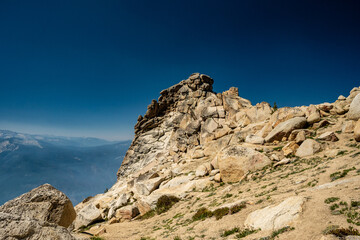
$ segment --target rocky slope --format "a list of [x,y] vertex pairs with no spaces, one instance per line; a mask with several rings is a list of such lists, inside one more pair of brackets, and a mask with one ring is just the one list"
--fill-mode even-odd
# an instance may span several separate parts
[[[273,239],[272,234],[277,234],[284,239],[331,239],[332,235],[325,235],[324,230],[333,225],[340,225],[333,232],[340,231],[340,227],[356,227],[359,223],[357,206],[359,183],[359,146],[355,140],[360,140],[358,120],[360,116],[360,88],[354,88],[348,97],[340,96],[334,103],[288,108],[273,109],[266,101],[252,106],[250,101],[238,96],[238,89],[234,87],[222,93],[212,92],[213,79],[208,76],[196,73],[180,83],[162,91],[158,100],[152,100],[144,116],[139,116],[135,129],[135,137],[118,171],[118,181],[108,192],[86,200],[76,206],[77,216],[73,224],[75,231],[83,231],[108,239],[178,239],[198,239],[239,238],[244,229],[251,233],[244,239]],[[325,200],[331,197],[338,198],[331,210]],[[340,212],[340,202],[354,206]],[[357,216],[348,221],[345,215],[350,213]],[[233,235],[224,232],[233,229]],[[356,234],[355,230],[347,235]]]
[[208,76],[196,73],[180,83],[162,91],[158,100],[152,100],[144,116],[139,116],[135,129],[135,137],[117,173],[118,180],[108,192],[86,199],[75,207],[77,216],[69,228],[77,238],[89,239],[89,234],[105,239],[273,239],[358,239],[353,235],[359,235],[356,229],[360,222],[359,212],[360,166],[360,132],[360,88],[354,88],[348,97],[340,96],[336,102],[316,105],[275,109],[265,102],[252,105],[250,101],[238,96],[238,89],[233,87],[222,93],[212,92],[213,80]]

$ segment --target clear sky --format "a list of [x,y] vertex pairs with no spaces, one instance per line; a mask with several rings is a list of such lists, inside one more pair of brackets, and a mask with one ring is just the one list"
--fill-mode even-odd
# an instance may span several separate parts
[[347,96],[352,87],[360,85],[360,0],[239,0],[229,1],[171,0],[130,0],[126,1],[114,0],[42,0],[0,0],[0,128],[31,133],[44,133],[60,135],[103,137],[109,139],[131,139],[138,114],[144,114],[151,99],[157,99],[160,91],[186,78],[193,72],[206,73],[215,79],[214,91],[221,92],[232,86],[239,87],[239,95],[255,103],[265,101],[282,106],[304,105],[335,101],[340,94]]

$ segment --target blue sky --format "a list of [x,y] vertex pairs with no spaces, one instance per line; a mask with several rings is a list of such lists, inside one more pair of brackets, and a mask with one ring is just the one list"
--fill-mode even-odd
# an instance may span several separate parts
[[290,106],[315,104],[327,101],[335,101],[340,94],[347,96],[352,87],[360,85],[360,4],[358,0],[337,1],[333,0],[288,0],[180,1],[147,1],[139,0],[133,1],[75,0],[34,1],[1,0],[0,8],[0,128],[31,133],[44,133],[71,136],[92,136],[110,139],[131,139],[138,114],[144,114],[151,99],[157,99],[160,91],[186,78],[193,72],[206,73],[215,79],[214,91],[221,92],[232,86],[239,87],[239,95],[250,100],[254,103],[266,101],[272,104],[276,101],[279,106]]

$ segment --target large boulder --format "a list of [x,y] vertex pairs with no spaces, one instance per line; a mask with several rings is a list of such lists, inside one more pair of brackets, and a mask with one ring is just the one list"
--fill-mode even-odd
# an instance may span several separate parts
[[354,137],[357,142],[360,142],[360,119],[356,122],[354,130]]
[[0,207],[0,212],[7,213],[18,216],[23,219],[32,219],[56,224],[60,226],[67,227],[72,223],[76,216],[76,213],[72,204],[70,200],[66,195],[55,188],[49,184],[44,184],[14,199],[7,202]]
[[147,180],[135,183],[135,192],[141,195],[148,195],[152,192],[159,187],[159,186],[165,179],[162,177],[158,177]]
[[46,240],[50,239],[73,240],[77,239],[71,235],[69,231],[65,228],[56,224],[43,221],[26,218],[16,215],[9,213],[0,212],[0,240],[26,239],[27,240]]
[[296,129],[300,129],[305,127],[307,123],[307,121],[305,117],[295,117],[279,124],[266,136],[265,141],[267,142],[271,142],[275,140],[277,140],[281,141],[283,137],[288,137],[292,131]]
[[317,142],[316,141],[311,139],[308,139],[304,141],[297,150],[295,155],[299,157],[304,157],[313,155],[321,150],[321,145]]
[[297,219],[302,211],[302,207],[305,201],[305,198],[298,196],[288,198],[279,204],[275,206],[269,206],[262,209],[257,210],[249,214],[245,221],[245,226],[251,228],[255,229],[268,230],[274,230],[282,228],[287,226]]
[[103,210],[97,208],[92,202],[81,209],[77,214],[76,218],[73,223],[74,224],[74,228],[77,229],[88,226],[89,225],[92,223],[102,219],[102,216]]
[[347,115],[348,118],[352,120],[356,120],[360,119],[360,94],[357,94],[355,98],[351,102],[349,111]]
[[72,223],[76,216],[74,208],[71,202],[66,195],[48,184],[44,184],[14,199],[7,202],[0,207],[0,239],[26,239],[30,240],[47,239],[59,239],[70,240],[75,239],[66,228]]
[[252,171],[263,168],[265,166],[271,164],[271,160],[265,155],[250,148],[239,145],[230,145],[219,152],[217,156],[218,162],[221,178],[224,182],[236,182],[242,179],[245,174],[249,171]]

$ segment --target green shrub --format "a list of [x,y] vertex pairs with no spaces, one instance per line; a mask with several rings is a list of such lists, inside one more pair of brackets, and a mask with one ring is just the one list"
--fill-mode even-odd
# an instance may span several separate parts
[[234,214],[240,211],[244,208],[246,208],[246,203],[243,203],[236,205],[230,208],[230,213],[233,214]]
[[193,221],[203,220],[205,219],[213,216],[213,212],[212,212],[206,208],[204,207],[200,208],[192,217]]
[[285,232],[294,230],[295,228],[287,226],[285,227],[272,232],[271,237],[273,239],[279,235]]
[[150,211],[149,211],[140,217],[139,219],[148,219],[154,216],[155,216],[155,212],[156,211],[152,210]]
[[325,202],[327,204],[338,201],[340,199],[337,197],[332,197],[325,199],[324,203]]
[[240,229],[237,227],[233,228],[234,229],[224,231],[223,235],[222,233],[221,235],[222,237],[226,237],[235,233],[239,232]]
[[355,235],[356,236],[360,236],[360,234],[358,230],[351,227],[350,227],[346,229],[344,228],[334,228],[329,230],[328,233],[328,234],[332,234],[338,237],[343,238],[347,236]]
[[236,236],[238,238],[243,238],[251,234],[258,232],[260,230],[248,229],[247,228],[239,232]]
[[179,198],[172,196],[168,196],[164,195],[159,198],[156,205],[156,210],[157,214],[160,214],[165,212],[169,210],[173,205],[179,201]]
[[223,208],[219,208],[214,211],[213,210],[213,215],[215,216],[217,220],[221,219],[222,217],[229,214],[229,208],[225,207]]

